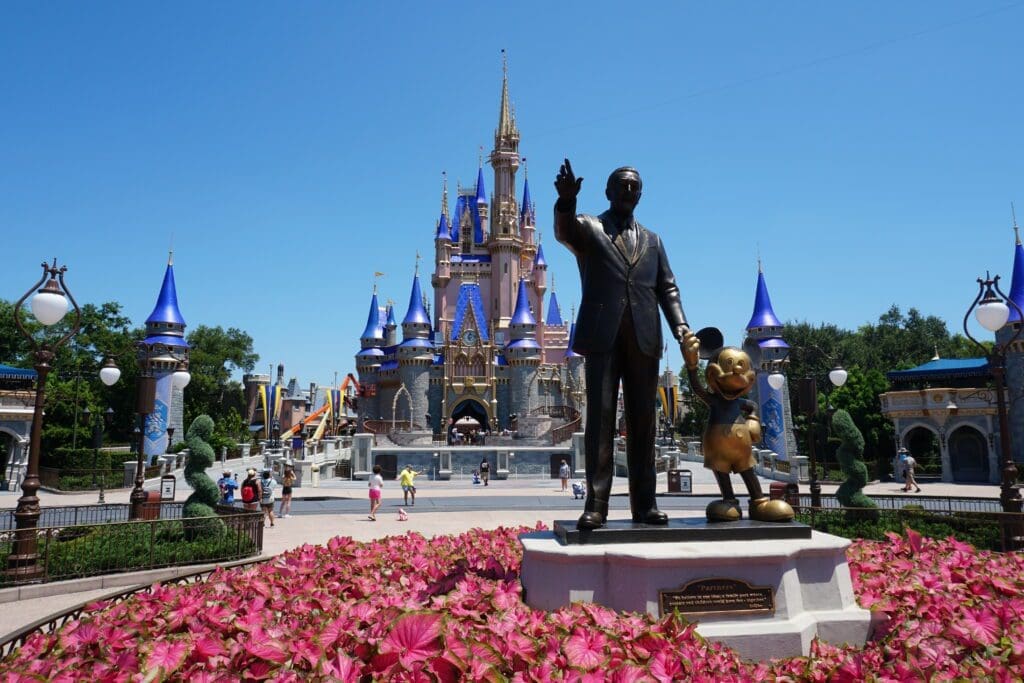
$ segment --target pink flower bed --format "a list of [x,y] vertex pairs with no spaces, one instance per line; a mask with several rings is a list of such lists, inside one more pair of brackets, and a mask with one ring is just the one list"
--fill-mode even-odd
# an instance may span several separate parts
[[37,635],[3,664],[4,681],[118,681],[172,679],[195,681],[274,680],[374,680],[653,681],[808,680],[817,681],[1020,680],[1024,669],[1024,559],[1021,555],[981,552],[953,540],[933,541],[912,533],[883,542],[855,542],[848,554],[860,605],[886,614],[882,629],[865,648],[840,648],[816,642],[811,657],[747,663],[727,648],[702,640],[686,622],[672,617],[658,620],[580,603],[548,614],[523,605],[518,578],[521,550],[516,536],[529,529],[501,529],[428,539],[414,533],[365,544],[340,536],[324,547],[305,546],[251,569],[219,571],[203,584],[161,587],[117,605],[95,604],[87,615],[52,635]]

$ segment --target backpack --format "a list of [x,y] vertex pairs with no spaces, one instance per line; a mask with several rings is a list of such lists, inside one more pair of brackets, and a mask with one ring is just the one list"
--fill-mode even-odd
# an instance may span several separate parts
[[245,481],[241,487],[241,498],[244,503],[251,503],[256,501],[257,490],[253,482]]

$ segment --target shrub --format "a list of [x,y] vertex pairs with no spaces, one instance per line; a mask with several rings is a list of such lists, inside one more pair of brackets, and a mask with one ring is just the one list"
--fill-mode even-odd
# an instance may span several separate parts
[[213,435],[214,425],[213,421],[208,415],[199,415],[190,425],[186,439],[190,452],[184,473],[185,480],[193,488],[193,492],[186,501],[183,510],[183,516],[191,518],[209,518],[208,521],[199,522],[194,520],[190,521],[186,529],[187,534],[219,535],[222,524],[214,511],[220,497],[219,488],[206,474],[206,469],[214,465],[214,453],[207,440]]

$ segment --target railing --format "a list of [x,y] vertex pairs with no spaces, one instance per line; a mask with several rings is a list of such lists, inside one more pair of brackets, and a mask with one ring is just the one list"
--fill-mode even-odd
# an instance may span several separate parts
[[[4,641],[0,642],[0,660],[5,659],[24,644],[35,633],[52,634],[71,621],[79,618],[90,606],[100,602],[116,605],[137,594],[149,590],[152,584],[146,583],[126,590],[116,591],[78,604],[64,611],[36,621],[10,634]],[[218,570],[237,568],[267,562],[269,558],[260,558],[237,561],[218,565],[217,567],[179,576],[159,582],[162,585],[185,585],[202,581]]]
[[[6,575],[0,575],[0,586],[55,581],[92,576],[213,562],[229,561],[254,556],[262,551],[263,517],[261,513],[221,507],[218,516],[106,522],[90,524],[39,526],[36,530],[40,572],[23,580]],[[6,564],[6,557],[12,551],[16,530],[0,531],[0,563]]]
[[849,538],[854,536],[874,540],[883,540],[885,531],[901,532],[906,526],[932,538],[944,538],[951,535],[980,549],[1008,552],[1024,549],[1024,513],[988,512],[877,508],[823,508],[801,507],[797,513],[797,521],[805,523],[817,530]]
[[[130,505],[124,504],[84,505],[40,508],[39,527],[62,527],[84,525],[93,525],[129,521]],[[159,517],[163,519],[178,519],[182,517],[183,502],[163,502],[161,503],[146,503],[146,507],[159,505]],[[16,529],[14,509],[0,510],[0,532]]]
[[552,445],[556,445],[570,438],[572,434],[579,430],[582,420],[578,415],[574,420],[556,428],[551,431]]
[[[918,494],[899,496],[875,494],[869,496],[880,508],[890,510],[903,510],[909,505],[916,505],[928,511],[951,513],[963,512],[978,513],[995,513],[1002,512],[1002,508],[998,499],[934,496],[923,496]],[[821,495],[822,509],[840,509],[844,507],[834,496]],[[800,507],[811,507],[811,498],[810,494],[800,493]]]

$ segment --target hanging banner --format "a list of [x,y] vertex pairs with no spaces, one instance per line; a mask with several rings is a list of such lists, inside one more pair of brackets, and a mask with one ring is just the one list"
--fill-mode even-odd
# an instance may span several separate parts
[[783,407],[784,395],[782,391],[773,389],[767,381],[768,373],[759,373],[757,379],[757,392],[760,418],[762,423],[762,438],[765,448],[772,450],[783,460],[788,460],[786,437],[785,413]]

